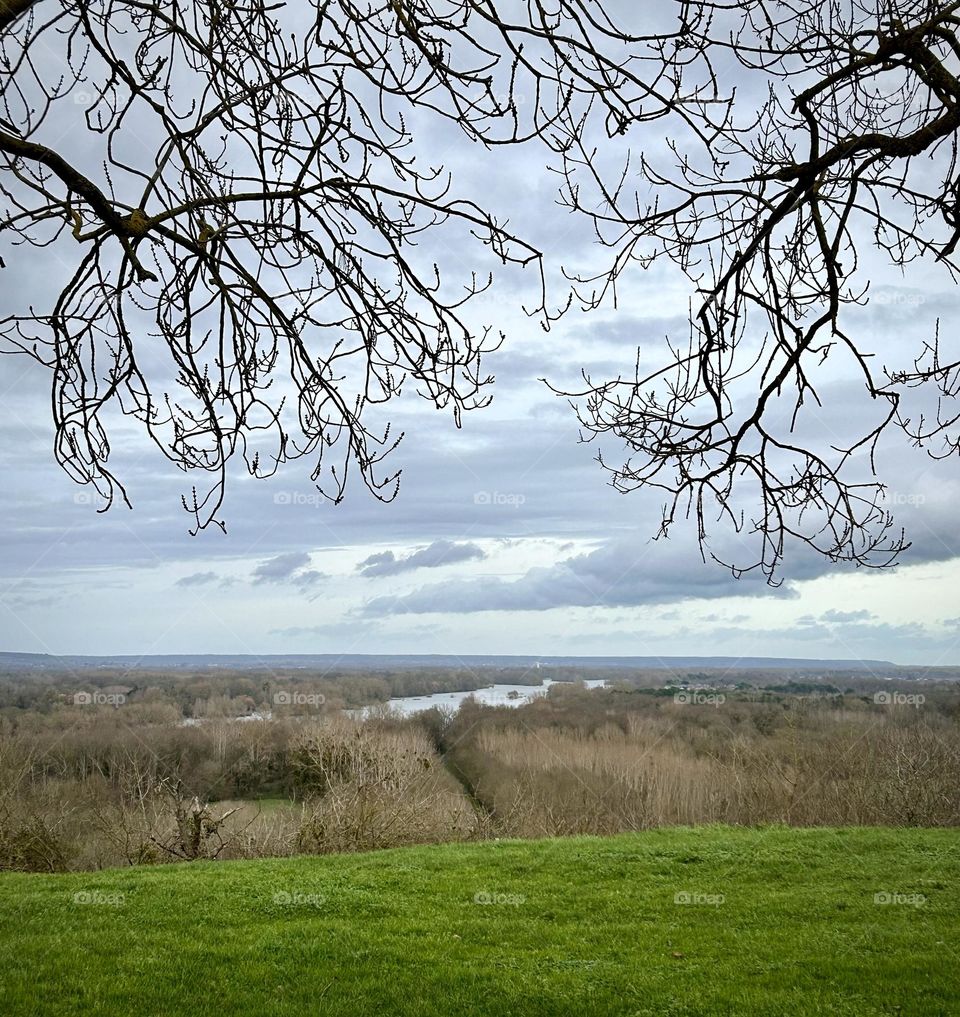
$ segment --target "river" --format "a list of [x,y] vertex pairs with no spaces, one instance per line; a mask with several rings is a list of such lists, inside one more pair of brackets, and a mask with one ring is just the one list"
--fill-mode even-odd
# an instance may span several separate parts
[[[346,715],[363,718],[374,712],[388,708],[404,717],[435,707],[455,712],[467,697],[472,696],[479,702],[486,705],[516,707],[530,702],[539,697],[546,695],[549,686],[556,683],[551,679],[544,679],[540,686],[503,684],[494,684],[480,689],[454,692],[445,692],[428,695],[391,698],[386,704],[377,704],[343,711]],[[215,718],[219,720],[240,721],[272,720],[272,711],[262,711],[243,716],[228,718]],[[214,718],[183,718],[178,726],[197,726]],[[582,683],[588,688],[605,687],[605,679],[586,679]]]
[[[555,682],[551,679],[545,679],[540,686],[497,684],[474,690],[439,693],[428,695],[392,698],[385,704],[378,704],[344,712],[352,716],[363,717],[387,706],[393,712],[406,716],[435,707],[455,711],[467,697],[472,696],[479,702],[486,705],[518,707],[546,694],[548,687]],[[588,688],[596,688],[605,686],[605,679],[589,679],[582,683]]]

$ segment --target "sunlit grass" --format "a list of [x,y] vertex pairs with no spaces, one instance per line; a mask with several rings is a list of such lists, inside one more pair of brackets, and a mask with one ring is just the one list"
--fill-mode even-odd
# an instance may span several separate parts
[[945,1015],[959,1013],[960,841],[952,830],[707,828],[662,830],[614,837],[408,848],[375,853],[155,867],[55,876],[7,874],[0,877],[0,1009],[4,1014],[447,1015],[739,1015]]

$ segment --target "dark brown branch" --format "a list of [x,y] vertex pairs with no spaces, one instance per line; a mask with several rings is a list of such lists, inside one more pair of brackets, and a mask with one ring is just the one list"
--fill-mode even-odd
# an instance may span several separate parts
[[[937,371],[936,344],[928,365],[878,378],[866,338],[850,336],[851,310],[863,300],[870,280],[854,281],[860,263],[856,237],[866,234],[898,267],[930,254],[952,270],[949,256],[960,241],[960,179],[957,175],[960,85],[951,68],[958,51],[956,4],[940,5],[910,0],[825,9],[805,0],[780,5],[773,31],[762,0],[746,0],[738,30],[712,32],[717,7],[694,4],[683,50],[659,49],[669,77],[713,80],[713,60],[733,54],[771,100],[755,112],[728,118],[723,100],[702,107],[698,132],[670,144],[675,164],[658,170],[644,157],[638,172],[655,197],[645,206],[636,194],[624,194],[626,174],[612,188],[593,168],[591,156],[573,132],[565,164],[567,204],[593,216],[601,240],[616,251],[608,273],[576,280],[586,306],[597,306],[633,259],[647,266],[661,256],[672,259],[688,274],[697,292],[688,342],[670,346],[662,366],[620,378],[573,393],[587,440],[609,434],[624,441],[628,459],[610,467],[612,486],[624,492],[645,487],[665,492],[662,534],[682,515],[693,515],[706,557],[712,518],[756,538],[756,557],[728,564],[738,572],[758,567],[775,583],[791,540],[833,559],[884,568],[908,545],[882,506],[883,489],[874,472],[874,447],[888,427],[900,425],[918,442],[941,434],[950,451],[960,451],[960,442],[945,432],[960,421],[960,413],[938,412],[936,422],[913,424],[902,418],[900,386],[936,383],[947,400],[960,394],[954,373]],[[847,352],[871,401],[881,404],[878,421],[840,441],[828,433],[823,446],[793,436],[808,402],[820,403],[815,374],[836,346]],[[917,156],[938,154],[939,187],[911,169]],[[745,353],[745,339],[767,336],[760,353]],[[945,244],[933,231],[938,219],[952,230]],[[713,131],[713,140],[700,154],[692,142]],[[586,180],[597,193],[593,208],[584,199]],[[859,451],[870,471],[853,472]],[[791,95],[790,82],[801,77],[804,89]],[[674,109],[662,117],[684,126]]]
[[0,0],[0,35],[7,31],[20,17],[39,2],[39,0]]
[[98,187],[56,152],[45,146],[19,138],[0,129],[0,150],[16,159],[27,159],[36,161],[50,169],[67,188],[70,193],[85,201],[108,229],[120,240],[125,252],[131,260],[141,282],[146,280],[157,281],[157,277],[142,266],[134,253],[135,242],[145,235],[149,227],[149,222],[141,210],[134,210],[125,215],[121,215]]

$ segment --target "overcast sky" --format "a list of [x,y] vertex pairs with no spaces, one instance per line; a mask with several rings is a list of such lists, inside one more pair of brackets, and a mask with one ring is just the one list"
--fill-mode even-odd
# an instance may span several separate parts
[[[233,474],[225,505],[226,535],[212,528],[192,538],[179,495],[190,487],[128,422],[113,431],[115,466],[134,504],[99,514],[95,496],[73,485],[53,462],[48,373],[24,357],[1,357],[4,549],[0,582],[0,649],[56,653],[202,653],[391,652],[655,655],[711,654],[885,658],[899,663],[960,664],[960,552],[956,508],[960,503],[960,463],[936,462],[904,442],[885,441],[878,464],[897,518],[914,544],[895,571],[854,571],[799,552],[790,557],[779,589],[702,563],[693,530],[680,524],[669,540],[654,541],[661,501],[653,495],[614,493],[589,446],[579,444],[576,417],[537,378],[574,386],[581,368],[600,379],[631,370],[639,344],[652,359],[668,334],[684,336],[690,286],[665,264],[623,277],[620,307],[570,314],[548,333],[521,311],[521,302],[535,299],[535,279],[511,276],[468,311],[468,320],[505,329],[508,341],[486,364],[497,379],[492,407],[465,416],[462,429],[406,393],[390,414],[406,435],[393,460],[404,469],[399,497],[383,506],[355,481],[339,507],[323,501],[310,483],[308,462],[292,463],[268,483]],[[556,178],[544,171],[542,151],[487,154],[438,132],[428,138],[434,163],[443,157],[461,194],[476,195],[546,250],[549,274],[597,263],[589,229],[555,204]],[[937,316],[946,335],[960,327],[957,291],[929,265],[902,279],[877,267],[873,305],[855,312],[847,324],[879,351],[929,335]],[[830,436],[839,421],[871,413],[854,371],[837,365],[824,377],[823,435]],[[54,266],[49,253],[0,249],[8,267],[0,276],[5,306]],[[469,268],[469,252],[444,250],[440,267]],[[740,537],[720,529],[713,546],[735,555]],[[631,140],[639,149],[663,140],[638,131]]]

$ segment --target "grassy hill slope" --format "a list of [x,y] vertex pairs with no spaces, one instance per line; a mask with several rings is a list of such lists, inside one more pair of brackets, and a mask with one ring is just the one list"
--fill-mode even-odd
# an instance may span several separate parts
[[130,869],[62,876],[0,875],[0,1012],[5,1014],[192,1015],[420,1015],[424,1017],[632,1014],[654,1017],[913,1015],[960,1015],[960,837],[951,830],[751,830],[714,828],[660,830],[622,836],[411,848],[368,854]]

